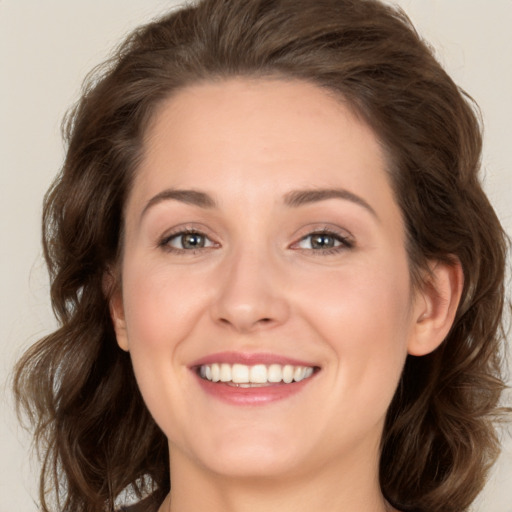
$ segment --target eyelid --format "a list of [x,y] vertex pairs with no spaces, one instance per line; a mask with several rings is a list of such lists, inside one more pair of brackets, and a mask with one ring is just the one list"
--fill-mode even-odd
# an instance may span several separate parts
[[[321,225],[317,227],[307,226],[300,230],[303,234],[297,234],[296,241],[289,246],[290,249],[312,253],[325,255],[348,250],[354,248],[355,242],[353,235],[346,230],[333,225]],[[170,252],[194,254],[198,252],[220,247],[221,244],[216,241],[214,237],[209,234],[209,229],[204,226],[190,225],[179,225],[166,232],[157,241],[157,247],[166,250]],[[201,247],[194,249],[184,249],[172,246],[168,243],[174,239],[188,233],[197,234],[206,238],[211,243],[207,246]],[[309,237],[321,234],[334,237],[339,243],[333,247],[328,247],[320,249],[308,248],[299,247],[299,244]]]
[[[296,250],[323,255],[327,254],[331,254],[351,249],[355,247],[355,240],[352,234],[345,230],[331,225],[326,225],[318,227],[309,227],[308,230],[300,230],[303,232],[294,243],[290,245],[290,248]],[[333,247],[322,249],[308,249],[299,247],[300,243],[309,237],[320,234],[324,234],[335,238],[341,243],[338,245]]]
[[[208,232],[209,230],[203,226],[191,225],[181,225],[173,228],[160,237],[157,242],[157,247],[170,252],[194,254],[197,252],[211,249],[220,246]],[[204,237],[212,244],[204,247],[199,247],[196,249],[183,249],[171,246],[169,242],[174,239],[187,234],[197,234]]]

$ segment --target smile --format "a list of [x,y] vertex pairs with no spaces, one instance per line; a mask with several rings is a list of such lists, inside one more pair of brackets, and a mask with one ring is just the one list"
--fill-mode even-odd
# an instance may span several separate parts
[[314,367],[302,366],[286,364],[285,365],[277,364],[264,365],[266,364],[247,365],[243,364],[214,363],[201,365],[198,369],[198,375],[203,379],[215,383],[224,383],[239,387],[261,387],[280,383],[289,384],[295,382],[299,382],[312,376],[315,370]]

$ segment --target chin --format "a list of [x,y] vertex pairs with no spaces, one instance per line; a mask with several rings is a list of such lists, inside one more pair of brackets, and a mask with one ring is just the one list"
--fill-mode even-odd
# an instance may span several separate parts
[[267,433],[255,432],[253,429],[227,436],[223,439],[205,446],[198,447],[194,457],[211,472],[230,478],[274,478],[294,473],[302,466],[306,456],[303,444],[291,441],[290,436],[278,435],[274,432]]

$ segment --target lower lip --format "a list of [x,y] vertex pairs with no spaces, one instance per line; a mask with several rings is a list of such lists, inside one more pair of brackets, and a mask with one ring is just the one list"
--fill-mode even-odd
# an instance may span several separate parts
[[216,383],[203,379],[196,374],[199,383],[203,390],[210,395],[220,400],[233,405],[262,405],[288,398],[298,393],[313,380],[314,375],[301,381],[287,384],[283,383],[279,383],[258,387],[238,387],[219,382]]

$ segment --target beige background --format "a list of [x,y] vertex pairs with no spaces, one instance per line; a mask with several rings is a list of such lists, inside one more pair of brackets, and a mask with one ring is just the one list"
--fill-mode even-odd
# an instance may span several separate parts
[[[106,57],[109,51],[130,29],[179,2],[157,0],[0,0],[0,235],[1,290],[0,295],[0,512],[36,512],[31,496],[35,496],[35,473],[29,461],[30,440],[17,426],[8,389],[8,378],[13,362],[25,348],[54,326],[48,299],[47,280],[40,249],[40,218],[42,197],[63,158],[63,147],[59,131],[60,121],[66,110],[78,97],[81,81],[87,72]],[[486,188],[508,232],[512,234],[512,159],[510,129],[512,117],[512,0],[400,0],[399,4],[408,12],[419,30],[435,47],[439,58],[458,83],[471,93],[483,109],[486,131],[484,162]],[[508,436],[504,452],[483,495],[474,508],[474,512],[512,512],[512,442]]]

